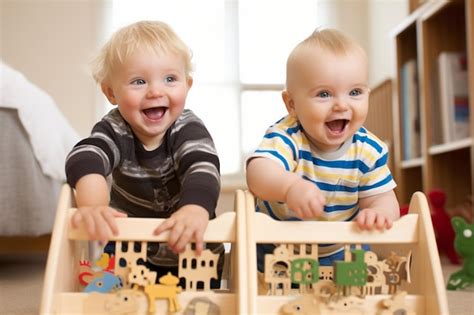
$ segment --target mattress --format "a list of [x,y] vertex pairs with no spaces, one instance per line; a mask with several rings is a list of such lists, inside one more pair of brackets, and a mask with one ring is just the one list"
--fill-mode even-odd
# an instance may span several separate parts
[[27,134],[20,120],[16,109],[0,108],[0,209],[1,213],[0,226],[0,236],[35,236],[50,233],[52,229],[60,188],[63,182],[44,174],[34,154]]

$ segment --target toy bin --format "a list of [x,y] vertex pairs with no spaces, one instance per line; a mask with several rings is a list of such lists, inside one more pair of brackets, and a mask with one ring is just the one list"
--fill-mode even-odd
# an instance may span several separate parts
[[[164,275],[152,275],[160,278],[159,284],[142,286],[128,284],[129,275],[134,271],[148,271],[137,265],[130,265],[134,261],[139,261],[132,255],[141,255],[130,252],[130,256],[119,257],[125,253],[115,252],[113,274],[120,274],[122,288],[114,290],[109,293],[84,293],[79,280],[80,268],[88,265],[83,263],[85,258],[92,259],[89,248],[91,243],[83,230],[70,228],[70,218],[74,211],[74,199],[72,189],[66,185],[62,188],[49,252],[42,295],[40,314],[158,314],[175,313],[194,314],[205,310],[210,314],[220,311],[220,314],[242,314],[247,312],[248,306],[247,282],[246,235],[245,223],[246,195],[242,190],[235,193],[235,211],[225,213],[210,221],[204,237],[204,242],[217,242],[230,243],[230,253],[226,254],[226,259],[230,259],[227,287],[216,290],[210,290],[208,285],[198,286],[196,281],[209,271],[209,266],[214,266],[214,262],[206,261],[207,255],[204,251],[199,257],[194,255],[194,251],[189,247],[186,252],[188,256],[183,259],[180,253],[180,262],[189,269],[194,268],[191,276],[196,282],[190,284],[188,289],[181,289],[173,279]],[[111,239],[118,244],[146,244],[143,242],[166,242],[168,232],[156,237],[151,233],[164,219],[119,218],[117,222],[119,229],[119,234]],[[188,287],[188,278],[186,278],[186,287]],[[96,271],[89,271],[89,276]],[[105,285],[99,281],[98,286]],[[187,258],[187,264],[183,262]]]
[[[417,192],[412,197],[408,214],[396,221],[391,229],[383,231],[361,231],[354,222],[277,221],[262,213],[255,212],[251,194],[246,191],[247,213],[247,240],[248,286],[248,309],[242,311],[247,314],[441,314],[448,314],[447,298],[427,200],[423,193]],[[317,244],[341,244],[345,249],[344,259],[333,266],[319,266],[318,259],[310,260],[318,255],[313,252],[318,250]],[[274,253],[265,255],[265,274],[257,272],[256,244],[283,244],[275,249]],[[369,248],[358,245],[366,244]]]

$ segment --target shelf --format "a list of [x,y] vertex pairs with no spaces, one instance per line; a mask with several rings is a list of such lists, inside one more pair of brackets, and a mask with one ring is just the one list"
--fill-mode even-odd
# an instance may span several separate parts
[[[439,113],[439,81],[435,79],[439,72],[437,64],[440,53],[465,51],[467,55],[469,88],[469,113],[474,114],[474,45],[472,39],[474,24],[474,0],[452,0],[450,1],[427,1],[394,28],[391,33],[394,40],[396,52],[396,74],[395,85],[397,90],[394,96],[393,114],[394,146],[394,174],[398,186],[396,191],[400,204],[407,204],[414,192],[420,190],[426,193],[434,189],[441,189],[447,193],[446,208],[453,207],[461,203],[468,196],[472,196],[474,192],[474,129],[471,125],[471,133],[469,138],[437,145],[441,129],[438,118],[434,113]],[[408,143],[404,138],[408,136],[403,133],[405,125],[409,120],[404,121],[403,108],[406,112],[406,101],[410,100],[405,93],[407,81],[405,64],[413,59],[417,61],[417,74],[415,83],[419,104],[419,125],[422,157],[405,161],[401,159],[405,156],[404,148],[413,140],[410,136]],[[470,123],[474,125],[474,118],[470,116]]]
[[421,167],[423,164],[423,158],[420,157],[415,159],[405,160],[401,162],[401,168],[403,169],[407,169],[417,167]]
[[472,138],[467,138],[465,139],[464,139],[445,144],[435,145],[430,147],[428,151],[430,155],[434,155],[446,153],[462,149],[469,148],[472,144]]

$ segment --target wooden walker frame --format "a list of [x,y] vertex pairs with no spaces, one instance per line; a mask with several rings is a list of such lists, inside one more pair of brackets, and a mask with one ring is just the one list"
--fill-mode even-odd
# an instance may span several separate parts
[[[178,296],[183,311],[191,300],[197,297],[208,298],[220,308],[220,314],[278,314],[283,305],[295,299],[295,295],[287,296],[258,295],[257,288],[256,243],[319,243],[370,244],[374,251],[387,254],[390,250],[412,252],[411,283],[405,289],[408,293],[405,298],[405,304],[410,311],[419,314],[449,314],[446,293],[427,200],[423,193],[417,192],[412,197],[408,214],[396,222],[391,229],[383,232],[377,231],[360,231],[353,222],[283,222],[274,220],[264,214],[255,212],[253,196],[248,191],[237,190],[235,194],[234,211],[225,213],[210,222],[204,236],[204,242],[228,242],[232,244],[230,267],[231,290],[203,291],[182,291]],[[74,200],[71,188],[65,184],[60,197],[48,257],[41,302],[40,314],[83,314],[83,305],[89,293],[79,292],[78,269],[81,255],[87,247],[87,237],[84,230],[70,228],[70,218],[73,212]],[[166,241],[168,234],[153,236],[152,232],[163,219],[148,219],[126,218],[117,220],[120,233],[111,240],[120,241]],[[366,304],[372,311],[368,314],[376,314],[377,304],[388,295],[372,295],[365,298]],[[155,305],[158,314],[167,309],[166,300],[157,300]],[[139,314],[147,314],[146,302],[144,299]]]

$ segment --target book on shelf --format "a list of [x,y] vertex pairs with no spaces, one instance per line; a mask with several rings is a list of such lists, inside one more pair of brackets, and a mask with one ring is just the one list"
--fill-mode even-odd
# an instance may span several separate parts
[[415,59],[410,59],[402,65],[401,72],[401,108],[402,116],[403,160],[408,160],[420,157],[421,155],[420,115],[418,95],[417,63]]
[[439,91],[439,104],[441,121],[442,139],[442,143],[447,143],[466,138],[470,136],[469,112],[468,93],[468,84],[467,63],[466,54],[462,52],[441,52],[438,57],[438,75],[439,83],[438,87]]

